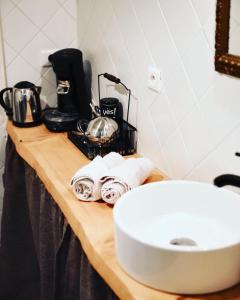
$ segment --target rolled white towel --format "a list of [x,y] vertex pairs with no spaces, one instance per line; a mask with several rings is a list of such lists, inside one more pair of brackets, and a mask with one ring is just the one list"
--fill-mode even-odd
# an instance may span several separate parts
[[101,188],[101,193],[102,199],[106,202],[110,204],[115,204],[118,199],[126,192],[131,189],[143,183],[147,179],[154,168],[154,164],[149,159],[145,158],[129,158],[119,165],[107,171],[101,178],[101,183],[103,184]]
[[71,180],[71,185],[74,193],[77,198],[84,201],[95,201],[101,199],[101,184],[100,179],[104,173],[106,173],[109,169],[114,167],[122,163],[124,159],[120,154],[115,152],[112,152],[103,157],[97,155],[90,163],[83,167],[78,170],[74,175]]

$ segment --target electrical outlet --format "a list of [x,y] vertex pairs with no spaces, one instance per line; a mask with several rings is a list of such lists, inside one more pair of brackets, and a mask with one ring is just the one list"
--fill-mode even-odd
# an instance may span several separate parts
[[40,67],[46,67],[50,65],[50,62],[48,60],[48,56],[59,50],[60,49],[44,49],[40,51]]
[[155,67],[151,66],[149,66],[148,69],[148,88],[153,90],[159,93],[160,93],[163,85],[162,76],[160,70]]

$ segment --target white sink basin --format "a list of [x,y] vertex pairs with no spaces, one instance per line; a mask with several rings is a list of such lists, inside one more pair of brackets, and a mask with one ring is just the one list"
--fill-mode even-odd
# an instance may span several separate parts
[[240,195],[225,189],[219,189],[210,184],[186,181],[163,181],[143,185],[128,192],[121,197],[114,207],[113,213],[115,229],[116,254],[122,268],[132,277],[142,283],[154,288],[170,292],[184,294],[197,294],[208,293],[222,290],[237,284],[240,280]]

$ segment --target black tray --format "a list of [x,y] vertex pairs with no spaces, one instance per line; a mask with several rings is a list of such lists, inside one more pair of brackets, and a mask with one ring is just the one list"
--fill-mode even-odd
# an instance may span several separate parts
[[129,155],[136,153],[136,144],[137,139],[136,135],[137,131],[135,127],[125,121],[123,119],[119,125],[119,134],[117,138],[110,142],[104,144],[100,144],[94,143],[89,141],[86,136],[80,136],[77,132],[73,131],[68,132],[68,138],[91,160],[95,158],[98,155],[103,156],[107,154],[112,151],[117,152],[124,156]]

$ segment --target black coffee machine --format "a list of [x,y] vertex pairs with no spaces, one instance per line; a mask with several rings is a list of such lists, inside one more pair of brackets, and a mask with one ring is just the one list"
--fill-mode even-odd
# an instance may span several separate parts
[[91,114],[90,99],[86,89],[83,65],[82,53],[79,49],[67,48],[58,51],[49,56],[49,60],[51,63],[56,76],[57,88],[57,108],[46,109],[44,113],[44,122],[47,128],[52,131],[68,131],[76,129],[76,124],[79,119],[91,119]]

